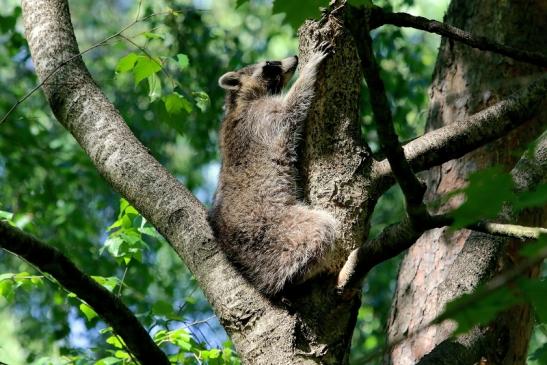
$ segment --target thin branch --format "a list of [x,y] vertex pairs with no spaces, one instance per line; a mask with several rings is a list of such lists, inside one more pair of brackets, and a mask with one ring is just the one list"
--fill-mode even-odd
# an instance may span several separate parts
[[[351,253],[338,276],[338,287],[341,292],[348,293],[359,285],[362,280],[373,267],[386,260],[396,256],[408,248],[427,230],[451,225],[454,219],[448,214],[427,217],[423,215],[421,224],[411,224],[407,217],[400,222],[386,228],[374,239],[367,240],[362,246]],[[519,192],[531,191],[544,181],[547,168],[547,131],[538,139],[534,150],[525,152],[511,172],[512,179],[515,184],[515,190]],[[526,227],[517,225],[485,222],[479,222],[465,228],[485,233],[505,237],[522,239],[536,239],[541,234],[547,233],[546,228],[532,227]],[[505,210],[498,215],[497,220],[506,222],[515,219],[514,213]]]
[[[404,146],[405,157],[415,171],[422,171],[460,157],[505,135],[512,130],[528,121],[544,105],[547,98],[547,73],[522,90],[520,90],[504,100],[460,121],[456,121],[446,126],[430,132],[410,142]],[[381,194],[395,182],[388,160],[384,160],[375,164],[376,182],[380,186],[379,193]]]
[[401,27],[409,27],[437,34],[462,43],[471,47],[500,54],[517,60],[543,67],[547,67],[547,55],[537,52],[524,50],[502,44],[482,36],[477,36],[450,25],[437,21],[418,16],[414,16],[406,13],[392,13],[374,5],[370,10],[370,15],[371,29],[378,27],[385,24],[389,24]]
[[22,258],[40,270],[53,276],[60,284],[83,300],[102,318],[106,321],[123,340],[132,354],[143,364],[170,364],[167,357],[154,342],[145,329],[127,307],[117,297],[80,270],[64,255],[56,249],[42,242],[30,235],[0,220],[0,247]]
[[[357,287],[362,280],[372,268],[385,261],[398,255],[412,246],[417,239],[427,230],[449,226],[455,221],[449,214],[443,214],[427,217],[422,217],[422,222],[418,225],[411,223],[407,216],[400,222],[386,227],[376,238],[368,240],[359,248],[353,251],[340,272],[338,280],[338,290],[343,291]],[[465,227],[468,229],[501,237],[514,238],[522,240],[537,239],[543,234],[547,234],[547,229],[539,227],[529,227],[517,225],[487,222],[479,222]]]
[[362,69],[368,88],[372,109],[377,125],[381,149],[386,156],[397,180],[405,196],[407,211],[411,221],[415,223],[419,223],[421,215],[428,215],[423,202],[423,196],[425,192],[425,185],[420,182],[412,170],[405,157],[403,149],[400,144],[394,126],[390,107],[383,82],[380,76],[380,71],[372,49],[372,41],[366,25],[358,24],[350,21],[348,23],[357,44]]
[[[123,36],[123,32],[129,29],[138,23],[145,21],[153,17],[163,15],[177,13],[182,11],[170,10],[170,11],[154,13],[141,18],[137,18],[117,32],[100,41],[60,63],[48,74],[33,88],[26,94],[12,105],[8,111],[0,120],[0,125],[4,123],[17,107],[25,101],[39,89],[53,76],[64,67],[71,62],[78,59],[83,55],[96,48],[103,46],[111,40],[117,37],[121,37],[127,40],[127,38]],[[139,13],[140,11],[140,3],[139,5]]]

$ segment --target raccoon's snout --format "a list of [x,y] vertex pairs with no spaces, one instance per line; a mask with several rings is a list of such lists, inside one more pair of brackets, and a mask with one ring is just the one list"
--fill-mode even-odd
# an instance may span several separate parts
[[295,56],[288,57],[284,59],[281,61],[282,65],[283,73],[294,73],[298,64],[298,58],[295,54]]

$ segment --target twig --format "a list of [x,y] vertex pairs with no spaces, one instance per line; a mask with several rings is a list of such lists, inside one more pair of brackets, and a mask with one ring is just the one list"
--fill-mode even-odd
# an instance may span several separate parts
[[77,54],[74,55],[67,60],[62,62],[56,67],[40,82],[26,94],[14,104],[11,107],[5,115],[0,120],[0,125],[4,123],[14,110],[22,103],[32,95],[50,79],[54,75],[65,66],[74,60],[90,51],[107,43],[111,40],[122,35],[122,33],[136,24],[147,20],[153,17],[158,16],[182,12],[183,11],[171,10],[169,11],[154,13],[144,17],[135,20],[124,27],[120,30]]
[[547,67],[547,56],[539,52],[528,51],[504,45],[482,36],[477,36],[450,25],[437,21],[418,16],[414,16],[406,13],[395,13],[389,12],[374,5],[371,9],[370,23],[371,22],[370,28],[373,29],[385,24],[389,24],[401,27],[409,27],[441,35],[480,50],[489,51],[496,53],[521,61],[543,67]]
[[[386,227],[376,238],[367,240],[362,246],[351,253],[339,274],[338,283],[338,290],[343,293],[348,292],[357,287],[371,269],[381,263],[400,254],[411,246],[427,230],[451,225],[454,220],[449,214],[432,216],[428,218],[422,217],[421,225],[412,224],[407,216],[400,222]],[[539,238],[541,234],[547,234],[547,229],[539,227],[529,227],[517,225],[486,222],[479,222],[465,227],[468,229],[498,236],[523,240]]]

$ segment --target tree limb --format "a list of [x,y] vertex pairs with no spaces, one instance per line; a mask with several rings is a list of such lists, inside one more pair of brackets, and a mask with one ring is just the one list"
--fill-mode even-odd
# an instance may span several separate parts
[[[412,246],[417,239],[427,230],[449,226],[453,223],[453,218],[446,214],[427,217],[422,217],[422,222],[418,225],[411,223],[408,216],[400,222],[386,227],[376,238],[368,240],[362,246],[351,253],[345,265],[340,272],[338,283],[340,291],[357,287],[362,280],[374,266],[398,255]],[[487,222],[479,222],[468,226],[465,228],[475,231],[508,238],[516,238],[521,240],[536,239],[542,234],[547,234],[547,229],[539,227],[527,227],[518,225]]]
[[[505,135],[510,131],[523,124],[537,112],[545,103],[547,92],[547,75],[544,75],[523,89],[515,93],[510,97],[463,120],[432,131],[410,142],[404,146],[405,157],[415,171],[421,171],[462,156]],[[376,183],[381,188],[377,190],[382,193],[395,182],[388,160],[384,159],[374,166]]]
[[392,114],[378,66],[372,47],[372,42],[367,25],[357,24],[350,18],[348,24],[357,45],[362,69],[367,85],[372,109],[377,125],[381,149],[386,156],[397,181],[401,187],[405,197],[407,211],[411,222],[420,223],[422,215],[428,215],[423,202],[423,197],[426,188],[415,175],[405,157],[403,149],[400,144],[393,123]]
[[[207,220],[206,209],[184,186],[163,167],[135,137],[119,113],[94,82],[81,59],[70,18],[67,0],[23,0],[22,5],[26,36],[39,80],[50,77],[43,85],[43,90],[57,119],[76,139],[102,176],[144,216],[166,238],[194,275],[219,317],[228,316],[234,308],[234,295],[238,295],[238,304],[251,302],[262,308],[268,307],[268,301],[257,294],[219,249]],[[217,286],[219,282],[223,283],[222,289]]]
[[382,25],[389,24],[401,27],[409,27],[437,34],[481,50],[494,52],[514,59],[536,65],[542,67],[547,67],[547,56],[539,52],[528,51],[504,45],[494,41],[486,37],[476,36],[458,28],[444,23],[418,16],[413,16],[406,13],[395,13],[387,11],[374,5],[370,10],[370,28],[373,29]]
[[[449,213],[430,217],[422,216],[422,222],[418,225],[412,224],[407,217],[400,222],[385,228],[376,238],[367,240],[362,246],[351,253],[339,274],[338,283],[340,291],[350,290],[356,287],[373,267],[386,260],[396,256],[408,248],[427,230],[451,225],[453,221]],[[537,144],[532,152],[526,152],[511,171],[512,178],[515,184],[515,190],[520,192],[532,190],[545,180],[547,169],[547,131],[538,140]],[[508,238],[517,238],[522,240],[538,238],[542,234],[547,234],[547,229],[538,227],[526,227],[518,225],[487,222],[478,222],[465,228],[476,231]],[[514,219],[513,214],[505,211],[498,216],[498,220],[509,221]]]
[[0,246],[22,258],[40,270],[53,276],[63,287],[74,293],[92,307],[95,312],[109,324],[118,335],[122,338],[130,352],[143,364],[170,364],[167,357],[154,342],[148,333],[129,309],[117,297],[80,270],[64,255],[56,249],[42,242],[30,235],[10,225],[4,221],[0,221]]
[[[43,90],[57,119],[76,139],[102,176],[144,216],[168,241],[193,274],[223,326],[231,337],[242,361],[259,361],[271,363],[295,363],[299,356],[293,342],[294,329],[298,327],[303,316],[312,316],[311,312],[302,314],[302,309],[314,308],[313,316],[322,308],[330,314],[334,305],[316,298],[312,304],[305,300],[297,306],[299,311],[295,314],[294,306],[289,312],[283,304],[265,297],[254,288],[231,263],[218,246],[208,222],[206,209],[181,183],[160,165],[132,133],[117,110],[107,99],[92,79],[80,56],[71,21],[67,0],[22,0],[26,36],[38,77],[42,80],[58,69],[43,86]],[[338,311],[331,321],[325,321],[325,316],[316,322],[318,329],[326,323],[333,323],[342,327],[353,323],[353,313],[357,312],[351,301],[343,306],[335,305]],[[308,343],[311,348],[327,348],[321,344],[311,343],[311,334]],[[347,347],[340,345],[335,351],[345,354]],[[301,294],[298,298],[310,298]],[[326,336],[325,342],[332,339]],[[64,67],[57,68],[64,62]]]

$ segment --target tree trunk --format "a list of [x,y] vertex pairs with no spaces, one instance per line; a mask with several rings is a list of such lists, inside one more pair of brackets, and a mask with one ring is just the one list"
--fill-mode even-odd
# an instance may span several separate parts
[[320,22],[307,22],[301,30],[301,64],[305,63],[309,52],[322,41],[331,41],[337,52],[327,58],[319,76],[317,98],[307,123],[302,154],[303,181],[306,198],[311,204],[331,211],[340,223],[340,233],[336,251],[327,266],[330,272],[284,294],[284,298],[270,299],[264,297],[242,277],[220,250],[207,223],[205,209],[186,189],[155,160],[133,135],[118,112],[94,83],[81,58],[74,35],[67,0],[24,0],[22,4],[27,38],[37,74],[44,83],[43,90],[57,119],[73,135],[105,179],[148,219],[169,242],[194,275],[245,364],[347,364],[351,339],[359,306],[359,297],[342,299],[335,291],[337,269],[341,267],[350,251],[361,243],[373,205],[370,173],[362,173],[371,169],[373,161],[368,150],[363,146],[359,131],[359,97],[361,77],[355,45],[342,21],[334,15],[328,15]]
[[[390,340],[413,334],[436,317],[442,310],[446,302],[473,289],[513,263],[515,258],[516,243],[464,230],[452,233],[445,229],[435,229],[425,233],[409,251],[401,264],[388,332]],[[535,79],[544,70],[490,53],[477,50],[443,39],[433,77],[428,123],[428,129],[435,129],[462,119],[495,103]],[[474,364],[484,358],[491,364],[524,364],[533,321],[529,306],[519,306],[500,315],[491,325],[475,329],[468,334],[455,339],[448,339],[454,325],[446,324],[431,327],[394,347],[391,353],[391,362],[398,365],[417,364]],[[531,50],[547,50],[547,3],[543,1],[453,0],[445,18],[446,22],[477,35],[482,35],[508,45]],[[543,110],[538,116],[504,138],[460,159],[450,161],[429,171],[427,175],[428,188],[427,199],[431,201],[451,191],[463,187],[470,172],[496,164],[502,165],[507,172],[513,167],[519,155],[517,149],[525,145],[545,127],[546,114]],[[529,225],[545,225],[547,214],[541,211],[530,211],[519,216],[519,223]],[[438,210],[443,213],[462,202],[452,199]]]

